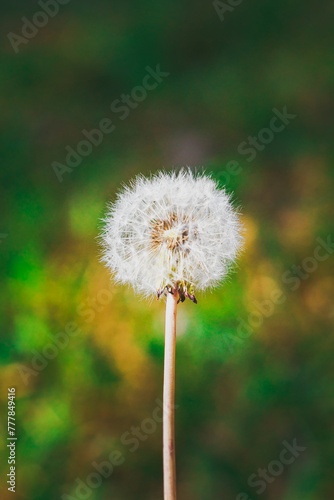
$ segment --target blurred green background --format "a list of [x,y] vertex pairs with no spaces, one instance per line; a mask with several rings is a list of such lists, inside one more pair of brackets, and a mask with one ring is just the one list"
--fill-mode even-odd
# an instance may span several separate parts
[[[162,397],[164,304],[143,302],[128,289],[114,286],[100,262],[96,238],[107,201],[112,200],[119,186],[137,174],[187,165],[208,171],[234,195],[235,204],[241,206],[246,233],[245,251],[235,271],[222,288],[199,297],[197,306],[188,301],[179,307],[177,352],[176,427],[178,493],[181,500],[320,500],[334,498],[333,353],[333,240],[333,94],[334,72],[333,29],[334,4],[327,0],[318,5],[309,0],[240,2],[237,7],[220,7],[220,17],[212,2],[139,1],[70,1],[30,39],[20,40],[15,54],[8,32],[22,36],[23,16],[30,20],[42,9],[34,0],[1,3],[1,223],[0,229],[1,277],[1,429],[0,498],[6,500],[14,495],[7,490],[7,387],[17,388],[17,500],[89,499],[94,500],[154,500],[162,498],[161,424],[148,422]],[[70,172],[66,171],[59,182],[52,162],[65,163],[66,145],[75,149],[84,138],[81,131],[96,129],[103,118],[111,119],[116,128]],[[141,84],[148,68],[158,66],[169,75],[123,119],[109,105]],[[239,147],[250,136],[268,137],[265,132],[273,117],[273,107],[281,111],[285,108],[297,117],[260,147],[252,160]],[[249,478],[261,468],[274,471],[285,441],[294,442],[307,449],[275,476],[271,473],[262,494]],[[99,486],[77,490],[78,480],[93,482],[94,463],[104,462],[117,449],[123,460]],[[123,433],[132,434],[140,426],[141,437],[127,445]],[[330,242],[318,252],[318,238]],[[238,165],[232,173],[226,171],[227,165]]]

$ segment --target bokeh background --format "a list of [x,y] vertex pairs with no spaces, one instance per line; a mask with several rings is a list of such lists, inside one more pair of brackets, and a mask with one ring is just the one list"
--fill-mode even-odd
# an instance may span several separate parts
[[[212,2],[141,1],[70,1],[15,53],[6,34],[22,35],[23,15],[29,20],[42,8],[34,1],[1,2],[1,209],[0,244],[2,285],[0,289],[1,328],[1,433],[0,498],[6,500],[14,495],[7,490],[6,406],[8,386],[17,388],[17,500],[89,499],[94,500],[154,500],[162,498],[161,425],[139,440],[137,449],[121,442],[122,436],[150,418],[162,394],[164,303],[142,301],[129,289],[114,286],[100,262],[96,238],[107,201],[112,200],[119,186],[137,174],[186,166],[209,171],[233,196],[236,204],[242,208],[246,239],[244,253],[229,280],[212,294],[201,295],[197,306],[188,301],[179,307],[177,353],[176,424],[178,493],[181,500],[320,500],[334,498],[333,465],[334,454],[333,401],[333,247],[319,251],[324,260],[313,260],[318,238],[333,241],[333,86],[334,80],[333,3],[327,0],[318,5],[311,0],[242,2],[219,16]],[[60,182],[51,164],[65,161],[66,145],[75,148],[83,138],[81,130],[96,128],[102,118],[111,118],[116,128]],[[124,120],[109,108],[112,102],[142,83],[147,67],[157,68],[170,74]],[[274,109],[285,108],[297,116],[250,160],[237,147],[269,125]],[[249,477],[278,459],[285,441],[294,442],[306,449],[267,485],[263,493],[249,483]],[[100,486],[78,496],[77,485],[95,471],[92,463],[105,461],[114,449],[125,459]],[[238,174],[225,174],[230,161],[238,162]]]

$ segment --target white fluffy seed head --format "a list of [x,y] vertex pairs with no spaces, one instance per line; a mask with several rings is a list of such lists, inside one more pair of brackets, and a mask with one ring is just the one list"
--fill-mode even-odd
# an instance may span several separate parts
[[104,220],[105,224],[101,238],[103,249],[102,260],[110,270],[117,282],[131,285],[138,292],[148,296],[162,294],[165,290],[178,288],[181,297],[188,296],[194,301],[194,291],[201,290],[218,285],[226,275],[241,248],[242,238],[239,218],[231,203],[229,195],[223,190],[219,189],[217,183],[207,175],[194,175],[190,169],[184,169],[177,173],[161,172],[149,178],[139,176],[119,194],[115,203],[109,206],[109,210]]

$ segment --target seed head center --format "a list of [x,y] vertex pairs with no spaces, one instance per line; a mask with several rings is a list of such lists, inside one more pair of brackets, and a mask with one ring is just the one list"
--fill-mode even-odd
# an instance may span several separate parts
[[180,233],[179,227],[175,227],[170,229],[165,230],[162,236],[168,247],[173,248],[177,246],[181,243],[182,233]]
[[158,249],[163,246],[170,250],[180,250],[183,244],[188,240],[189,230],[187,222],[180,222],[175,214],[172,214],[165,220],[154,221],[152,229],[151,238],[153,248]]

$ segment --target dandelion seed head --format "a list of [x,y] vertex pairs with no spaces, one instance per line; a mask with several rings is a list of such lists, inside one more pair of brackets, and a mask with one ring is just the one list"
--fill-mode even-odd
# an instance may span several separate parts
[[188,169],[184,169],[177,173],[161,172],[149,178],[139,176],[119,194],[115,203],[111,204],[104,220],[105,224],[101,239],[103,249],[102,260],[109,269],[117,282],[131,285],[137,292],[147,296],[160,295],[167,289],[178,288],[182,295],[194,297],[194,291],[201,290],[218,285],[224,279],[241,248],[242,240],[239,216],[231,204],[230,196],[208,175],[195,175]]

